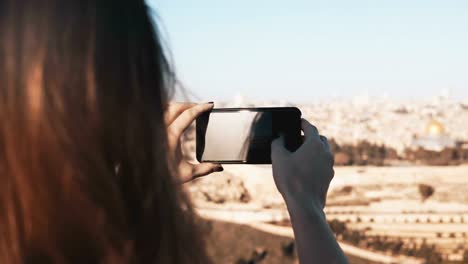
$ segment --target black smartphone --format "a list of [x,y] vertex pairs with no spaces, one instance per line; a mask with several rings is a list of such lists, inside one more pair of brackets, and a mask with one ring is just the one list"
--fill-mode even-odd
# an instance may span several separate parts
[[225,163],[228,164],[271,164],[271,142],[282,134],[285,139],[285,147],[291,151],[295,151],[301,144],[301,113],[299,109],[295,107],[278,107],[276,108],[216,108],[209,112],[202,114],[196,121],[196,157],[199,162]]

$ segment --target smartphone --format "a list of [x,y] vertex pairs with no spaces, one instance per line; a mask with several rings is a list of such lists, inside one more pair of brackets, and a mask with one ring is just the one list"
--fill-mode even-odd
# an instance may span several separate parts
[[199,162],[206,162],[232,164],[271,164],[271,142],[281,135],[284,136],[286,148],[291,151],[295,151],[301,144],[301,113],[299,109],[295,107],[279,107],[275,108],[216,108],[209,112],[202,114],[196,121],[196,157]]

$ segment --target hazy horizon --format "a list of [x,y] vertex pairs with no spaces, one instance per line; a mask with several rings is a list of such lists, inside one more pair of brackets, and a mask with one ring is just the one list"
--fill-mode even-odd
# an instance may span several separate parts
[[459,0],[438,1],[434,0],[418,0],[409,2],[404,0],[386,1],[357,0],[350,3],[344,0],[326,1],[301,0],[283,1],[250,1],[246,0],[230,1],[200,0],[195,3],[181,0],[148,0],[149,4],[156,9],[165,38],[173,55],[177,73],[182,83],[202,100],[229,100],[240,94],[254,100],[283,100],[295,102],[337,97],[351,97],[364,94],[394,98],[430,98],[440,95],[442,91],[450,89],[454,99],[468,98],[468,36],[465,31],[468,26],[468,2]]

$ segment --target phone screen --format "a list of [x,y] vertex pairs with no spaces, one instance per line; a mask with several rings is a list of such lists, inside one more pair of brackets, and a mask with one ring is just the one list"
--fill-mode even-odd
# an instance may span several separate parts
[[197,119],[197,157],[199,161],[204,162],[265,164],[271,163],[271,142],[281,134],[285,135],[288,139],[300,137],[300,112],[295,108],[281,108],[259,109],[248,109],[235,110],[225,109],[215,109],[210,113],[205,114]]

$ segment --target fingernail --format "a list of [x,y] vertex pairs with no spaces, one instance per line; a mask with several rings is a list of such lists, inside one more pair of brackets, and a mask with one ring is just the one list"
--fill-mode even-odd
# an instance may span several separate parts
[[206,104],[214,104],[214,102],[209,102]]
[[216,166],[215,169],[216,172],[220,172],[224,171],[224,168],[221,166]]

